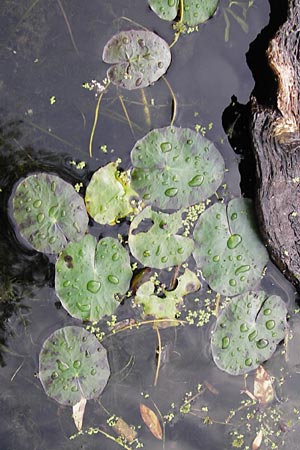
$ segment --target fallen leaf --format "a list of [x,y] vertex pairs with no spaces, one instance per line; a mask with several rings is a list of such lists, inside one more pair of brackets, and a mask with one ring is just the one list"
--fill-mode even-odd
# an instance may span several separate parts
[[86,398],[82,397],[80,401],[74,405],[73,406],[73,412],[72,416],[76,427],[78,431],[81,431],[82,427],[84,413],[85,411],[85,407],[87,402]]
[[127,424],[122,418],[118,417],[115,424],[114,423],[113,428],[117,434],[124,438],[129,442],[131,442],[135,439],[137,434],[133,427]]
[[140,413],[143,420],[146,425],[151,433],[158,439],[162,440],[162,429],[159,420],[153,410],[141,403],[140,406]]
[[263,405],[271,402],[274,398],[274,391],[271,378],[268,372],[264,368],[261,364],[256,370],[255,374],[254,385],[254,395],[257,400]]
[[252,444],[252,450],[258,450],[260,447],[262,442],[263,434],[262,430],[260,430],[257,434]]

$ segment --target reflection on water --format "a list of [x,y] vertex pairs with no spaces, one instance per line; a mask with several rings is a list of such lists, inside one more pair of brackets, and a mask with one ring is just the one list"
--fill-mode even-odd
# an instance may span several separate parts
[[[113,414],[122,417],[127,423],[136,426],[139,442],[122,444],[123,448],[138,448],[141,442],[147,449],[192,450],[202,448],[216,450],[235,447],[249,448],[261,426],[254,417],[260,413],[266,430],[265,448],[284,448],[279,444],[284,437],[288,449],[296,448],[299,431],[296,399],[299,394],[297,344],[298,315],[290,321],[296,337],[291,341],[288,362],[279,350],[266,365],[276,380],[275,385],[278,401],[263,411],[256,405],[245,405],[250,398],[240,392],[245,388],[243,377],[233,377],[219,371],[214,365],[210,354],[209,339],[214,322],[213,313],[217,300],[204,283],[197,302],[191,293],[186,302],[187,325],[160,329],[161,343],[151,323],[131,330],[127,328],[113,335],[105,320],[100,329],[106,333],[103,343],[108,350],[112,374],[106,389],[99,400],[88,402],[84,420],[84,433],[71,440],[76,431],[71,416],[71,408],[62,407],[46,396],[37,377],[39,352],[44,339],[61,326],[79,323],[63,310],[54,292],[54,260],[21,245],[16,238],[8,209],[10,196],[15,182],[25,175],[37,171],[45,171],[57,174],[74,185],[80,183],[82,195],[95,168],[121,157],[123,170],[129,168],[129,153],[136,140],[153,128],[168,125],[171,117],[171,95],[165,84],[161,81],[141,92],[126,92],[112,87],[103,99],[94,138],[94,158],[88,158],[88,145],[96,102],[95,93],[81,87],[92,80],[103,81],[107,68],[101,61],[102,48],[113,33],[121,29],[129,29],[135,25],[121,18],[125,16],[153,30],[170,42],[174,36],[170,25],[157,18],[141,0],[119,1],[25,1],[3,0],[0,7],[1,21],[1,58],[3,65],[0,82],[1,109],[0,114],[0,215],[1,223],[0,246],[0,373],[1,387],[0,416],[1,422],[0,441],[2,450],[85,449],[118,449],[117,435],[107,421]],[[240,194],[237,156],[231,148],[223,131],[222,114],[234,95],[241,105],[247,102],[254,85],[245,57],[249,44],[268,22],[269,7],[267,0],[256,1],[247,13],[248,34],[234,18],[230,23],[228,43],[224,41],[225,23],[222,7],[230,4],[225,0],[214,17],[197,32],[182,36],[172,51],[173,60],[167,76],[177,96],[178,114],[175,125],[200,128],[218,147],[225,159],[228,170],[222,193],[230,198]],[[261,287],[280,296],[294,309],[294,290],[271,264]],[[147,404],[165,424],[165,442],[156,439],[141,421],[139,403]],[[138,313],[125,301],[118,310],[118,322],[138,321]],[[91,223],[91,232],[98,237],[108,235],[108,229]],[[224,125],[230,142],[232,125],[237,118],[235,110]],[[115,236],[127,233],[128,223],[124,221],[112,231]],[[247,379],[249,390],[253,389],[253,373]],[[154,386],[159,353],[161,357],[160,369]]]

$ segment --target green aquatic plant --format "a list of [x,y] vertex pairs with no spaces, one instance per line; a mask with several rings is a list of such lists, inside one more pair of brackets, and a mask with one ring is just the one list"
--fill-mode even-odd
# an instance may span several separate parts
[[182,235],[179,231],[182,226],[182,214],[180,211],[172,214],[157,212],[151,209],[151,207],[146,207],[143,211],[134,218],[130,226],[128,242],[132,255],[145,266],[161,269],[181,264],[189,257],[193,250],[194,246],[193,240]]
[[184,273],[178,279],[178,284],[174,290],[170,291],[163,289],[161,297],[155,294],[155,290],[156,286],[154,281],[150,280],[142,284],[138,289],[134,300],[136,304],[143,306],[143,317],[152,316],[158,319],[175,319],[177,313],[178,313],[183,302],[183,297],[188,294],[199,290],[201,285],[199,279],[193,272],[188,269],[186,269]]
[[287,314],[287,309],[285,304],[279,296],[273,295],[269,296],[263,291],[257,292],[248,292],[232,299],[218,317],[215,328],[212,334],[211,344],[212,354],[214,361],[219,368],[231,374],[236,375],[242,374],[250,371],[256,368],[264,361],[269,359],[274,352],[278,343],[284,339],[287,326],[286,318]]
[[117,239],[110,237],[104,238],[97,243],[96,238],[90,235],[86,235],[79,243],[70,243],[59,256],[55,268],[55,286],[56,292],[64,307],[72,316],[82,320],[96,321],[106,315],[112,314],[116,309],[120,302],[115,299],[117,294],[124,294],[127,292],[132,275],[129,254]]
[[78,326],[68,326],[57,330],[48,337],[43,344],[39,357],[39,378],[47,395],[63,405],[75,405],[83,398],[87,400],[99,397],[105,386],[108,380],[110,373],[106,350],[93,334]]
[[22,237],[35,249],[41,252],[52,254],[57,254],[67,245],[68,241],[77,241],[83,237],[87,230],[88,224],[88,218],[83,200],[70,184],[55,175],[44,173],[36,173],[25,178],[17,185],[16,190],[12,197],[13,207],[13,215],[19,231]]
[[132,186],[140,195],[145,203],[149,203],[161,209],[177,209],[198,203],[208,198],[218,189],[224,176],[225,166],[223,158],[212,142],[188,128],[168,127],[153,130],[136,142],[131,153],[131,158],[133,166],[132,174]]
[[103,54],[103,61],[109,64],[114,64],[107,70],[107,78],[116,85],[129,90],[136,89],[140,89],[148,86],[156,81],[165,73],[171,62],[171,55],[169,46],[163,39],[151,31],[141,30],[131,30],[129,31],[122,31],[111,38],[104,47]]
[[180,19],[183,23],[189,26],[193,27],[208,20],[215,12],[218,6],[219,0],[148,0],[148,2],[151,8],[160,18],[164,20],[171,21],[175,19],[178,14],[183,16]]
[[195,247],[193,255],[197,265],[212,289],[225,295],[232,296],[245,292],[255,285],[261,279],[263,270],[269,259],[267,251],[260,239],[256,226],[251,200],[242,198],[235,198],[228,203],[228,205],[217,203],[206,210],[199,218],[194,231]]
[[231,16],[240,26],[245,33],[249,33],[248,32],[249,27],[246,21],[247,17],[248,10],[254,5],[254,0],[236,1],[238,0],[229,0],[228,5],[226,6],[222,6],[222,12],[224,17],[225,23],[224,39],[226,43],[229,41],[230,27],[231,26],[230,21]]
[[138,194],[132,189],[128,172],[119,172],[118,167],[119,161],[115,162],[112,162],[94,172],[91,180],[86,190],[85,201],[87,210],[91,217],[98,223],[103,224],[115,225],[119,220],[134,212],[135,208],[133,200],[134,197],[138,197]]

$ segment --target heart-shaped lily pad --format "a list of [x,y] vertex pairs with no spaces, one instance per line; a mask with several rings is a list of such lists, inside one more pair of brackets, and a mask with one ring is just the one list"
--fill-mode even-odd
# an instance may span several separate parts
[[131,157],[134,168],[132,172],[132,186],[141,196],[145,202],[150,202],[159,208],[165,209],[186,207],[204,200],[209,197],[217,190],[223,179],[225,168],[223,158],[212,142],[190,129],[171,126],[153,130],[136,143],[131,153]]
[[154,211],[150,207],[146,207],[140,214],[135,217],[130,226],[128,243],[132,254],[138,260],[145,266],[161,269],[172,266],[179,265],[189,257],[194,247],[194,243],[192,239],[188,238],[177,233],[182,226],[181,212],[177,212],[172,214],[168,214]]
[[66,182],[57,176],[46,173],[36,173],[22,180],[17,186],[13,199],[13,211],[15,222],[17,223],[20,234],[33,248],[41,252],[52,254],[59,253],[66,245],[68,241],[78,241],[85,234],[88,224],[88,216],[86,212],[83,200],[70,184]]
[[115,64],[108,69],[107,74],[108,79],[117,85],[129,90],[143,88],[155,82],[165,73],[171,61],[171,55],[169,46],[165,41],[153,32],[142,30],[131,30],[129,31],[123,31],[113,36],[107,43],[104,48],[103,55],[103,61],[110,64]]
[[270,358],[274,352],[278,343],[284,338],[287,325],[286,321],[287,309],[285,304],[279,296],[273,295],[269,297],[263,290],[258,292],[248,292],[234,298],[219,315],[216,325],[212,335],[211,345],[213,358],[217,366],[222,370],[234,375],[242,374],[254,369],[264,361]]
[[193,255],[199,268],[212,289],[225,295],[233,296],[249,290],[261,278],[263,269],[268,261],[268,254],[259,237],[254,218],[251,199],[237,198],[230,201],[227,205],[218,203],[206,210],[200,217],[194,231],[194,237],[196,245]]
[[[219,0],[183,0],[183,17],[182,22],[192,27],[204,22],[210,18],[215,12],[218,6]],[[162,19],[170,21],[174,20],[177,17],[180,0],[147,0],[152,10]]]
[[120,172],[118,169],[118,162],[111,162],[94,173],[86,190],[85,200],[87,211],[95,221],[101,224],[115,225],[120,219],[125,217],[134,211],[134,206],[132,202],[133,197],[137,197],[139,195],[130,187],[130,178],[127,172]]
[[155,294],[155,288],[156,286],[154,281],[150,280],[142,284],[137,290],[135,298],[135,303],[138,304],[143,305],[144,316],[153,316],[158,319],[175,319],[179,310],[180,304],[182,304],[184,296],[199,289],[201,285],[196,275],[188,269],[186,269],[183,275],[178,278],[178,283],[175,289],[172,291],[163,290],[163,297],[160,297]]
[[110,373],[106,350],[99,342],[95,336],[81,327],[75,326],[68,326],[55,331],[43,343],[39,358],[39,377],[42,384],[47,395],[63,405],[74,405],[80,401],[83,396],[86,400],[98,397],[103,390],[108,380]]
[[56,292],[61,301],[63,306],[72,316],[82,320],[98,321],[102,316],[112,314],[120,303],[115,298],[115,294],[124,294],[128,289],[132,275],[129,254],[116,239],[109,237],[104,238],[97,243],[96,238],[90,235],[86,235],[79,243],[70,243],[59,256],[56,263],[55,286]]

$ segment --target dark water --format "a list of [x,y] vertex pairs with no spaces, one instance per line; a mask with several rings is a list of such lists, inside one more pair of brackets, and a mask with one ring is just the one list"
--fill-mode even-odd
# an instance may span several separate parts
[[[101,60],[103,46],[116,31],[135,27],[125,17],[154,31],[171,43],[173,36],[171,26],[156,17],[142,0],[36,1],[22,1],[2,0],[0,7],[1,20],[0,35],[1,70],[0,81],[0,217],[1,221],[0,250],[0,450],[116,449],[121,445],[101,434],[84,434],[70,441],[70,436],[76,434],[71,408],[61,406],[46,396],[37,376],[39,351],[46,337],[61,326],[80,323],[66,314],[55,294],[53,261],[19,244],[9,217],[9,198],[15,182],[26,174],[41,170],[57,174],[73,184],[82,183],[81,194],[95,169],[121,157],[123,170],[130,168],[129,153],[136,140],[153,128],[169,125],[171,116],[171,94],[162,80],[145,90],[150,112],[150,124],[147,118],[140,92],[122,92],[112,87],[104,97],[95,134],[92,160],[87,153],[96,102],[95,95],[82,87],[83,83],[104,79],[107,67]],[[139,448],[179,450],[249,448],[258,432],[263,428],[265,437],[260,448],[296,449],[300,434],[298,403],[299,393],[299,316],[293,314],[290,321],[293,337],[289,345],[289,362],[280,348],[266,366],[275,379],[277,400],[264,410],[245,406],[244,377],[231,377],[215,368],[209,351],[209,337],[214,321],[212,317],[205,326],[188,326],[161,330],[162,344],[162,363],[156,388],[153,383],[157,361],[157,335],[150,325],[134,331],[125,331],[103,341],[108,350],[112,374],[100,401],[89,401],[85,413],[83,431],[95,426],[117,439],[117,434],[108,426],[107,419],[114,414],[137,427],[139,440],[124,448]],[[233,2],[222,0],[216,15],[196,32],[181,37],[172,51],[172,63],[166,76],[176,95],[179,110],[174,125],[192,127],[198,124],[207,129],[207,137],[216,143],[226,162],[225,195],[229,198],[240,195],[240,179],[238,164],[244,156],[233,151],[229,141],[241,139],[240,150],[245,144],[241,136],[234,136],[234,119],[237,109],[226,116],[223,111],[230,107],[233,95],[240,104],[246,104],[254,87],[254,81],[245,56],[250,44],[269,22],[269,2],[261,0]],[[261,283],[262,288],[282,296],[292,313],[296,307],[294,290],[273,265],[269,264],[266,276]],[[153,437],[142,422],[139,411],[141,401],[164,416],[174,412],[174,420],[165,419],[165,443]],[[214,308],[214,295],[206,292],[205,284],[201,294],[201,309],[207,313],[207,301]],[[195,398],[189,411],[179,408],[196,393],[199,384],[206,386],[203,393]],[[91,223],[91,234],[105,236],[112,231]],[[118,309],[118,320],[130,317],[130,309],[125,304]],[[246,13],[244,29],[226,8],[230,8],[241,18]],[[119,95],[123,96],[131,123],[130,127],[123,110]],[[244,184],[251,195],[252,175],[250,171]],[[113,235],[126,232],[126,226],[121,224],[113,230]],[[74,162],[86,161],[84,169],[76,169]],[[248,376],[249,390],[253,385],[253,373]],[[230,21],[230,29],[226,31],[225,15]],[[107,145],[107,154],[100,149],[102,145]],[[225,423],[231,411],[236,414]],[[54,95],[56,102],[51,105],[50,99]]]

